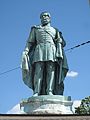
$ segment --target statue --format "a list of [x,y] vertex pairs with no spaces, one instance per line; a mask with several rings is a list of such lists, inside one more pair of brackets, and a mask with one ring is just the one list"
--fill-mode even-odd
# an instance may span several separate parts
[[26,46],[23,52],[22,57],[22,72],[23,80],[26,85],[33,90],[33,96],[46,95],[63,95],[64,87],[64,80],[68,71],[68,66],[67,61],[63,47],[64,48],[66,44],[61,32],[56,28],[55,28],[50,25],[51,21],[51,17],[50,13],[46,12],[42,12],[40,16],[41,21],[41,25],[36,25],[32,27],[31,28],[30,34],[27,41]]

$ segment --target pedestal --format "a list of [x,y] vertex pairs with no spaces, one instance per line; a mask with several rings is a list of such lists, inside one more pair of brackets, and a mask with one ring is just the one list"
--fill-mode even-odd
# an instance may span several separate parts
[[34,97],[33,96],[25,100],[21,101],[20,106],[21,109],[24,113],[29,114],[73,114],[72,110],[72,106],[73,102],[71,101],[71,97],[69,96],[67,97],[59,95],[43,95]]

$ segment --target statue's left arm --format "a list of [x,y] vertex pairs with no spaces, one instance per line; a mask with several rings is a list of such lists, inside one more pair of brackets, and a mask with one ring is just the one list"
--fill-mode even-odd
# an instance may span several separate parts
[[62,49],[63,45],[63,41],[58,30],[56,30],[56,41],[55,39],[56,47],[56,57],[59,59],[63,59]]

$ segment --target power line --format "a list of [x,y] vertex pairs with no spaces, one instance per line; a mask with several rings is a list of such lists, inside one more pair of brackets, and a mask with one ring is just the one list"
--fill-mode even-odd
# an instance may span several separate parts
[[[89,41],[82,43],[70,48],[65,50],[65,52],[72,50],[79,47],[84,45],[90,43],[90,41]],[[1,73],[0,72],[0,76],[13,71],[17,69],[20,69],[20,66],[14,68]]]
[[65,52],[72,50],[79,47],[84,45],[90,43],[90,41],[89,41],[82,43],[70,48],[65,50]]
[[17,69],[20,69],[20,66],[16,67],[12,69],[10,69],[4,72],[0,73],[0,75],[2,75],[13,71]]

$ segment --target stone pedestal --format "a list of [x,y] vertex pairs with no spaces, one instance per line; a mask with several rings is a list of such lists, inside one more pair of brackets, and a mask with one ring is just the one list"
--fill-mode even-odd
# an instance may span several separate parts
[[73,114],[72,110],[72,106],[73,102],[72,103],[71,98],[70,96],[66,97],[59,95],[43,95],[34,97],[33,96],[25,100],[21,101],[20,106],[21,109],[24,113],[29,114]]

